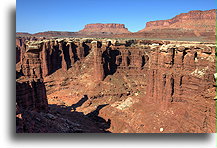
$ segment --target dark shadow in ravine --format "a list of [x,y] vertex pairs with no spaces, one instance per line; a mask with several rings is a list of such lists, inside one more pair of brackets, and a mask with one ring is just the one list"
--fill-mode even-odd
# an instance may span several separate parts
[[86,115],[88,117],[97,124],[97,126],[103,129],[106,129],[110,128],[111,122],[110,118],[109,120],[108,118],[108,121],[107,121],[101,117],[99,115],[99,111],[103,108],[109,104],[104,104],[102,105],[97,106],[96,110],[95,110],[91,112]]
[[109,133],[111,132],[106,129],[109,129],[111,124],[111,120],[109,118],[108,121],[107,121],[101,117],[99,115],[100,110],[104,107],[108,105],[108,104],[99,105],[95,110],[90,113],[86,115],[82,112],[80,112],[76,111],[76,108],[82,106],[82,104],[86,102],[88,99],[87,95],[83,96],[78,102],[70,106],[59,105],[53,104],[54,105],[49,105],[49,109],[51,113],[65,119],[67,119],[78,124],[82,125],[83,129],[83,131],[78,131],[81,133]]
[[74,62],[78,61],[79,60],[77,50],[78,46],[74,43],[72,43],[72,49],[71,49],[73,54]]
[[117,50],[113,50],[109,47],[107,47],[105,51],[104,51],[102,55],[103,59],[104,62],[103,67],[105,74],[105,78],[108,75],[112,75],[116,72],[117,68],[116,59],[119,54],[120,56],[120,52]]
[[69,49],[70,51],[69,46],[68,47],[66,42],[64,42],[63,47],[63,49],[64,59],[66,63],[67,69],[71,68],[71,63],[72,65],[69,52]]
[[87,44],[83,42],[82,45],[84,49],[84,55],[85,57],[89,54],[90,48]]
[[[107,121],[101,117],[99,115],[100,110],[109,104],[103,104],[98,106],[97,107],[95,110],[91,112],[86,115],[82,114],[86,117],[84,118],[88,117],[88,119],[89,119],[94,123],[95,123],[97,127],[101,130],[105,132],[110,132],[105,130],[108,129],[109,129],[111,124],[111,120],[109,119],[107,120],[109,121]],[[81,106],[88,100],[88,96],[86,95],[84,95],[78,102],[74,104],[69,107],[67,107],[71,110],[69,111],[75,110],[71,113],[76,113],[76,108],[80,107]]]
[[71,107],[75,112],[76,110],[76,108],[82,106],[84,102],[85,103],[88,99],[88,96],[86,95],[84,95],[79,101],[71,106]]

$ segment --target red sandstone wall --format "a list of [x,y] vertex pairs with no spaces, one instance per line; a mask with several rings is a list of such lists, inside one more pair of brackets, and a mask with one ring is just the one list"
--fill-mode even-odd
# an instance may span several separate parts
[[171,19],[167,20],[163,20],[147,22],[146,24],[146,28],[138,32],[141,32],[156,29],[172,28],[176,28],[189,29],[202,32],[205,31],[210,31],[215,32],[216,11],[215,9],[214,9],[210,10],[204,11],[195,10],[197,11],[191,11],[187,13],[183,13],[178,15]]
[[[17,39],[17,49],[16,47],[17,52],[16,55],[17,59],[17,63],[20,62],[22,73],[26,76],[34,78],[39,78],[47,76],[59,69],[66,70],[73,66],[75,62],[80,61],[86,56],[89,54],[89,51],[91,47],[90,43],[84,42],[67,42],[60,40],[52,40],[44,42],[38,41],[32,41],[25,43],[25,41],[30,39],[22,38],[21,39]],[[36,49],[29,49],[29,45],[32,48],[31,46],[35,47]]]
[[34,80],[22,82],[16,82],[16,99],[17,105],[20,111],[22,112],[26,110],[39,111],[47,111],[48,109],[48,105],[47,101],[46,90],[44,84],[42,80],[37,79],[36,81]]
[[[34,50],[29,50],[25,51],[24,60],[29,58],[29,62],[23,62],[23,66],[28,63],[29,63],[29,71],[41,67],[43,76],[49,75],[50,74],[59,68],[65,71],[73,65],[73,63],[78,61],[82,63],[85,58],[85,44],[92,48],[93,51],[92,62],[94,69],[93,77],[100,82],[109,75],[127,73],[127,75],[145,75],[145,79],[140,81],[145,81],[146,85],[144,90],[146,94],[140,98],[140,105],[146,107],[150,105],[156,110],[150,110],[150,113],[159,110],[167,115],[167,111],[171,111],[171,114],[160,117],[158,118],[165,124],[173,124],[169,121],[173,121],[179,126],[176,132],[215,132],[215,89],[214,85],[215,83],[213,75],[215,72],[215,46],[210,44],[182,43],[177,43],[158,41],[134,41],[136,45],[138,42],[140,46],[131,47],[124,42],[114,43],[112,45],[101,42],[91,43],[93,44],[78,42],[67,42],[59,40],[40,42],[41,47],[37,49],[38,53]],[[115,128],[114,132],[119,130],[118,127],[120,126],[118,122],[121,118],[115,116],[112,123]],[[139,108],[135,107],[136,114],[141,114],[143,113]],[[134,126],[128,125],[134,131],[139,132]],[[111,116],[111,113],[108,111],[105,116]],[[127,124],[124,117],[122,124]],[[25,75],[31,78],[32,73]],[[112,67],[116,67],[116,71],[112,71]],[[175,129],[175,125],[169,125],[172,127]],[[136,126],[139,122],[134,121]],[[181,120],[183,124],[178,124]],[[124,112],[119,112],[117,113],[121,114]],[[142,115],[137,116],[142,118]],[[35,75],[37,79],[39,76]]]

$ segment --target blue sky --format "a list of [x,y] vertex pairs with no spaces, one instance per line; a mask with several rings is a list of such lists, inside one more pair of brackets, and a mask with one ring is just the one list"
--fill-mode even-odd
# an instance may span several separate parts
[[129,30],[133,32],[139,31],[145,27],[146,22],[150,21],[159,20],[169,19],[181,13],[185,13],[192,10],[204,10],[215,9],[216,0],[16,0],[16,32],[26,32],[33,33],[45,31],[78,31],[83,29],[84,25],[92,23],[119,23],[124,24]]

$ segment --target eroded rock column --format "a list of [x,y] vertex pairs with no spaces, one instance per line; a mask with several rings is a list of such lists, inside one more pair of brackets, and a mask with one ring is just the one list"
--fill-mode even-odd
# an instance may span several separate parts
[[27,50],[24,56],[24,58],[22,62],[22,71],[24,75],[30,78],[42,78],[41,61],[40,57],[41,45],[40,43],[33,43],[35,44],[31,44],[27,45]]
[[92,47],[94,54],[94,76],[95,80],[100,81],[102,81],[103,80],[105,75],[104,72],[103,65],[102,50],[100,46],[99,48],[99,42],[95,41],[92,42]]

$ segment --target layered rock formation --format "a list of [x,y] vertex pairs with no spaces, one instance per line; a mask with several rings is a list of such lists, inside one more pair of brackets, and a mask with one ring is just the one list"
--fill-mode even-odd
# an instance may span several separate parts
[[16,38],[16,63],[17,63],[21,61],[23,57],[23,55],[25,51],[24,43],[26,39],[24,38]]
[[[215,73],[215,44],[203,45],[186,43],[176,44],[171,43],[167,45],[161,45],[154,43],[152,45],[141,47],[121,47],[125,49],[122,51],[120,47],[116,47],[120,52],[120,62],[116,72],[128,77],[129,82],[131,78],[135,83],[130,83],[131,87],[125,90],[134,94],[127,97],[121,97],[122,101],[111,103],[111,107],[106,109],[102,114],[102,116],[108,116],[113,122],[111,129],[113,128],[112,132],[160,132],[160,128],[163,128],[167,132],[211,132],[215,131],[215,103],[214,99],[215,95],[215,82],[213,74]],[[116,117],[117,114],[126,114],[121,117]],[[125,128],[120,129],[120,122]],[[122,73],[127,73],[126,76]],[[139,81],[145,81],[143,83]],[[182,121],[181,124],[178,122]],[[119,83],[121,82],[119,78]]]
[[[110,123],[102,118],[98,117],[98,114],[91,114],[91,117],[85,115],[81,112],[71,112],[71,109],[76,109],[76,104],[72,107],[65,108],[61,106],[55,105],[49,106],[48,103],[46,90],[43,78],[48,75],[54,70],[61,68],[61,70],[66,71],[67,69],[68,60],[70,60],[69,56],[76,55],[76,61],[81,60],[88,54],[87,48],[85,43],[81,42],[74,42],[73,45],[69,43],[67,44],[61,40],[53,42],[33,41],[28,41],[20,42],[26,39],[17,39],[17,47],[23,47],[22,57],[22,61],[18,61],[17,67],[22,67],[17,71],[16,90],[16,132],[19,133],[75,133],[81,133],[86,132],[90,133],[95,132],[100,133],[109,132],[105,129],[109,128]],[[53,57],[57,59],[52,59],[54,63],[53,67],[47,64],[51,64],[50,58],[54,58]],[[100,119],[100,121],[91,120],[92,118]],[[21,56],[19,52],[17,52],[18,56],[17,57]],[[75,53],[75,54],[72,53],[72,48]],[[75,62],[73,56],[73,61]],[[78,47],[78,50],[75,49]]]
[[20,111],[22,112],[26,110],[37,111],[41,111],[45,112],[48,111],[48,106],[46,92],[45,86],[42,80],[38,79],[36,81],[34,80],[21,82],[17,82],[16,85],[16,92],[17,90],[16,97],[17,97],[16,99],[17,105]]
[[[72,42],[73,41],[65,42],[62,40],[49,40],[41,41],[39,40],[24,43],[24,41],[22,41],[22,43],[20,38],[18,38],[17,41],[17,61],[21,66],[22,71],[24,75],[29,76],[40,78],[48,75],[52,73],[61,68],[65,70],[69,69],[74,63],[83,59],[89,53],[90,47],[91,46],[90,41],[82,41],[76,42],[78,41]],[[27,40],[24,37],[23,40]],[[21,45],[19,44],[21,41]]]
[[201,11],[197,10],[195,11],[191,11],[187,13],[182,13],[178,15],[171,19],[165,20],[151,21],[146,23],[146,27],[138,32],[126,34],[120,34],[112,37],[119,38],[127,38],[125,37],[134,38],[156,39],[178,40],[187,41],[212,41],[214,42],[216,38],[216,9],[211,9],[213,10]]
[[98,23],[96,24],[88,24],[84,26],[86,27],[78,32],[82,34],[88,34],[86,35],[93,34],[115,34],[130,33],[127,28],[126,29],[124,24],[102,24]]
[[[98,131],[98,127],[109,128],[108,130],[112,132],[124,133],[135,132],[170,132],[174,133],[185,132],[202,133],[211,132],[215,132],[215,80],[213,75],[215,72],[215,43],[186,42],[154,40],[114,40],[88,38],[84,39],[72,38],[66,38],[64,39],[54,39],[26,42],[24,57],[21,65],[21,70],[24,76],[30,79],[44,79],[46,89],[48,96],[48,103],[51,105],[60,105],[72,110],[64,113],[64,117],[69,118],[69,115],[77,118],[77,112],[82,113],[80,117],[84,118],[85,123],[92,124],[96,128],[88,131]],[[74,130],[70,130],[66,128],[66,132],[77,132]],[[80,100],[85,94],[88,98]],[[52,123],[49,118],[49,123]],[[76,112],[70,113],[74,110]]]
[[[16,126],[17,124],[16,132],[20,133],[25,132],[33,132],[34,126],[35,125],[31,122],[34,122],[34,120],[30,120],[29,117],[34,114],[40,114],[38,115],[39,117],[41,112],[47,113],[48,109],[48,103],[47,99],[46,90],[42,77],[41,65],[41,61],[39,56],[40,50],[40,45],[31,43],[31,44],[26,43],[25,41],[21,39],[17,39],[17,48],[21,50],[20,52],[16,52],[19,58],[18,64],[22,63],[21,65],[21,69],[18,73],[17,71],[16,92]],[[38,132],[43,131],[43,127],[42,129],[38,128]],[[22,59],[21,61],[19,60]]]
[[146,24],[146,28],[143,29],[138,32],[150,31],[149,30],[175,28],[186,30],[193,30],[197,32],[215,32],[216,13],[216,9],[211,9],[213,10],[201,11],[197,10],[195,11],[191,11],[187,13],[183,13],[178,15],[171,19],[167,20],[163,20],[147,22]]
[[96,76],[94,76],[97,81],[102,81],[104,79],[105,75],[103,64],[104,64],[103,61],[102,51],[100,43],[96,41],[93,41],[92,43],[92,47],[94,54],[94,70],[95,68],[94,72],[95,71],[94,75]]
[[39,41],[45,39],[45,37],[41,37],[27,36],[22,37],[18,36],[17,38],[16,36],[16,63],[17,63],[21,62],[21,64],[24,57],[24,55],[27,49],[26,45],[26,41]]

